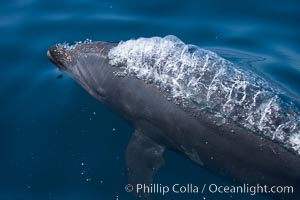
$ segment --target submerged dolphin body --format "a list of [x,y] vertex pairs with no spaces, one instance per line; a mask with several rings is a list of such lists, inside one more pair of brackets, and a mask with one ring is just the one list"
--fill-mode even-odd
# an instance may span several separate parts
[[[214,53],[192,45],[186,45],[174,36],[168,36],[164,38],[143,38],[117,43],[88,41],[70,46],[66,44],[53,46],[48,52],[49,59],[78,82],[93,96],[129,121],[136,129],[127,148],[126,159],[128,181],[132,184],[143,183],[148,184],[152,183],[154,174],[164,163],[163,154],[166,149],[173,150],[187,157],[202,167],[235,181],[252,184],[290,186],[294,186],[294,195],[277,195],[289,199],[299,199],[300,181],[300,113],[298,105],[294,102],[281,91],[256,74],[238,67]],[[151,198],[146,194],[139,194],[145,199]]]

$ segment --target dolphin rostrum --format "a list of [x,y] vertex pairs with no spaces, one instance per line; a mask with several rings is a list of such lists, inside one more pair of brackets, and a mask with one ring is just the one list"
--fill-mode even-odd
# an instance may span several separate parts
[[[193,45],[187,45],[174,36],[167,36],[163,38],[158,37],[134,39],[118,43],[85,41],[74,45],[60,44],[51,47],[48,52],[48,57],[60,70],[64,71],[74,79],[93,96],[107,106],[121,115],[135,127],[135,131],[127,147],[126,160],[128,182],[134,186],[138,184],[151,184],[156,171],[164,164],[163,154],[166,149],[172,150],[180,153],[206,169],[240,183],[274,185],[284,186],[289,185],[294,187],[293,194],[277,195],[289,199],[299,199],[300,179],[300,109],[297,103],[278,87],[251,71],[240,67],[212,52]],[[141,197],[145,199],[150,198],[148,194],[141,193]]]

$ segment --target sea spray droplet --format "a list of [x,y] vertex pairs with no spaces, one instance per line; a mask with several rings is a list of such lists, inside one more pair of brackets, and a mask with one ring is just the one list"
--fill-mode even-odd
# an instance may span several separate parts
[[86,181],[89,182],[93,179],[91,178],[87,178]]

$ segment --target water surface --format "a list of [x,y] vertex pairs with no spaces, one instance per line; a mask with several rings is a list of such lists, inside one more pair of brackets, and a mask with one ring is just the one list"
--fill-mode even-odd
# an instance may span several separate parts
[[[175,35],[185,42],[209,49],[234,62],[248,67],[278,85],[299,100],[300,94],[300,25],[300,1],[223,1],[219,0],[201,1],[182,0],[174,1],[131,1],[127,0],[117,1],[85,1],[81,0],[69,1],[35,1],[31,0],[7,1],[3,0],[0,7],[0,62],[1,82],[0,143],[0,200],[30,200],[43,199],[64,200],[133,199],[131,194],[127,194],[123,189],[126,183],[124,157],[125,150],[133,129],[127,122],[109,110],[88,94],[70,78],[65,75],[60,79],[56,77],[62,74],[47,60],[46,51],[53,44],[66,41],[70,43],[88,38],[94,40],[115,41],[126,40],[130,38]],[[200,185],[204,183],[232,184],[227,181],[198,167],[188,160],[172,152],[167,152],[165,157],[166,165],[160,170],[155,178],[157,182],[166,184],[181,183],[194,183]],[[234,195],[200,194],[198,195],[167,195],[165,199],[228,199],[254,199],[247,195]],[[271,198],[255,195],[255,199],[266,200]],[[155,199],[162,199],[160,195]]]

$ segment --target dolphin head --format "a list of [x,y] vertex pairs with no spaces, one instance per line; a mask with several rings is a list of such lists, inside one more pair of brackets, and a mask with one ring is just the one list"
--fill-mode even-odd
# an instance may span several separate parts
[[109,78],[108,76],[113,69],[109,64],[108,53],[110,49],[116,45],[116,43],[106,42],[96,42],[86,41],[84,42],[75,44],[75,45],[62,44],[58,44],[49,48],[47,55],[50,61],[56,65],[60,70],[66,73],[74,79],[88,91],[92,95],[99,99],[105,98],[105,94],[108,89],[106,83]]
[[65,71],[72,68],[74,65],[74,61],[73,54],[70,48],[69,50],[65,44],[65,46],[61,45],[56,45],[52,47],[47,51],[47,55],[50,61],[57,66],[60,70]]

